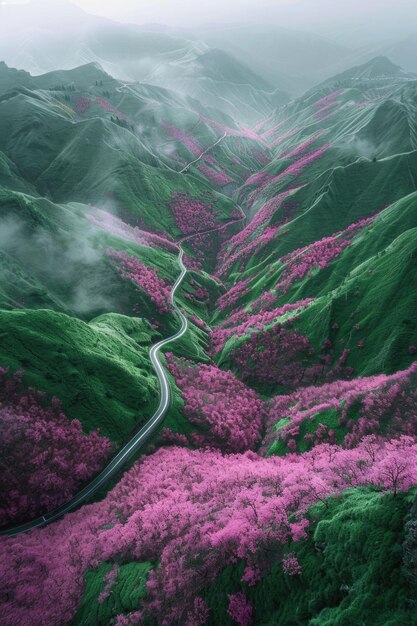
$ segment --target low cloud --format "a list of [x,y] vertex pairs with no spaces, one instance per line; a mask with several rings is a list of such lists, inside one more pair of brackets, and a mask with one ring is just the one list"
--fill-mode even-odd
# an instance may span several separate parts
[[19,264],[25,274],[34,279],[44,287],[54,299],[61,301],[71,312],[82,317],[106,310],[114,310],[115,304],[110,293],[108,270],[103,253],[94,245],[94,228],[87,223],[86,228],[71,235],[66,236],[50,231],[43,227],[30,228],[26,222],[16,217],[7,216],[0,221],[0,250]]

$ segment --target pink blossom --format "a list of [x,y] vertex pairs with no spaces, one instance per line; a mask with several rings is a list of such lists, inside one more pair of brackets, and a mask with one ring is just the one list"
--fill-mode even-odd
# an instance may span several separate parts
[[146,293],[157,308],[160,313],[170,312],[171,308],[170,299],[171,287],[160,278],[155,270],[141,263],[136,257],[130,256],[123,252],[117,251],[109,248],[106,253],[109,257],[115,261],[122,277],[126,279],[131,280]]
[[[394,494],[417,483],[417,445],[414,438],[404,437],[391,441],[364,439],[355,449],[346,449],[325,443],[302,455],[263,458],[254,453],[223,455],[220,451],[179,448],[163,448],[137,462],[102,501],[86,506],[48,527],[1,541],[0,576],[3,582],[3,624],[9,626],[20,623],[49,624],[69,624],[73,620],[83,589],[83,576],[88,569],[115,558],[159,563],[148,574],[147,594],[137,617],[131,619],[139,620],[144,616],[155,623],[185,623],[191,617],[205,614],[205,607],[196,600],[230,563],[242,562],[257,569],[261,578],[270,572],[280,546],[283,554],[295,535],[302,541],[301,528],[292,529],[292,523],[301,524],[310,505],[351,487],[373,485]],[[232,605],[232,619],[249,619],[249,610],[243,597]]]
[[244,593],[240,592],[230,595],[228,595],[229,601],[228,613],[234,622],[240,626],[249,626],[252,624],[253,616],[253,608],[247,599]]
[[214,352],[220,351],[231,337],[242,337],[256,330],[262,331],[270,324],[291,312],[297,313],[309,305],[312,301],[310,298],[293,304],[288,304],[275,308],[270,311],[252,314],[248,311],[240,311],[228,318],[224,324],[216,327],[211,331],[210,336],[212,347]]
[[213,186],[223,187],[233,182],[233,180],[229,175],[222,171],[215,170],[211,167],[204,165],[202,165],[197,168],[207,179]]
[[83,433],[81,423],[77,420],[70,421],[62,411],[60,402],[55,398],[48,402],[44,394],[34,389],[26,389],[22,383],[22,371],[9,376],[7,369],[0,368],[0,422],[1,426],[0,449],[0,487],[2,494],[2,506],[0,506],[0,526],[28,520],[58,507],[72,497],[78,489],[97,473],[101,469],[111,452],[111,442],[96,431],[91,431],[88,435]]
[[167,355],[168,365],[184,400],[184,414],[192,424],[197,426],[204,437],[199,439],[200,445],[204,443],[223,449],[234,451],[242,451],[253,447],[260,440],[260,430],[264,414],[263,404],[255,392],[247,387],[230,372],[221,370],[215,366],[194,363]]
[[290,576],[299,576],[302,572],[302,568],[297,558],[294,553],[288,553],[286,557],[285,557],[282,562],[284,574],[285,573]]
[[316,110],[316,117],[320,120],[326,119],[329,115],[333,111],[337,104],[336,100],[341,93],[343,93],[343,89],[339,89],[331,93],[318,100],[312,105]]
[[78,97],[76,102],[75,107],[76,112],[80,114],[84,113],[89,109],[92,104],[92,102],[89,98],[81,97],[82,96]]
[[201,155],[204,149],[200,143],[189,134],[173,125],[166,122],[162,122],[162,126],[167,133],[174,139],[183,145],[193,156],[198,157]]
[[174,193],[170,199],[169,206],[173,214],[178,227],[182,233],[187,234],[196,233],[213,228],[217,225],[216,217],[213,210],[214,205],[212,201],[208,201],[204,198],[198,199],[193,198],[185,193]]
[[[344,437],[345,446],[353,447],[359,443],[362,438],[369,435],[388,432],[390,436],[401,434],[408,435],[417,435],[417,420],[415,416],[417,408],[417,393],[414,388],[417,370],[417,362],[406,370],[390,375],[381,375],[344,381],[338,380],[318,387],[312,386],[300,389],[287,396],[277,396],[272,402],[269,414],[268,434],[264,443],[266,446],[277,438],[288,443],[296,437],[298,442],[301,426],[329,410],[338,414],[340,425],[346,428],[347,432]],[[334,431],[323,424],[319,424],[316,433],[317,442],[322,441],[335,442]],[[291,420],[276,433],[274,428],[275,424],[284,417]],[[348,420],[348,415],[353,412],[356,420]],[[343,364],[347,357],[344,353]]]

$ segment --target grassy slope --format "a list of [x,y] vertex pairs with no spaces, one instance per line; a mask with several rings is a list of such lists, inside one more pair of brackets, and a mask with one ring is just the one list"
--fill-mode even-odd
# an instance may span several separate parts
[[114,617],[121,613],[127,613],[136,609],[146,590],[146,576],[150,567],[150,563],[128,563],[121,566],[118,571],[116,582],[111,588],[110,597],[102,601],[97,600],[105,587],[104,577],[112,568],[112,564],[104,563],[96,570],[89,571],[85,577],[85,591],[76,616],[73,622],[74,626],[87,626],[91,624],[109,624]]
[[[305,186],[292,193],[290,200],[295,207],[293,219],[282,228],[286,235],[278,234],[271,244],[252,255],[243,271],[243,277],[270,266],[276,259],[290,252],[343,229],[361,218],[370,216],[380,211],[388,205],[415,191],[417,182],[417,151],[384,159],[375,163],[367,159],[362,158],[351,164],[323,172],[328,162],[319,161],[315,167],[319,174],[316,178],[310,168],[306,172],[306,176],[312,176]],[[268,225],[272,226],[279,223],[285,203],[275,212]],[[232,270],[227,279],[237,279]],[[245,269],[251,269],[250,273],[245,273]],[[236,264],[236,271],[241,274]]]
[[[115,81],[105,82],[103,88],[111,89],[110,103],[116,110],[120,106],[128,116],[127,129],[110,120],[117,116],[94,103],[97,98],[103,98],[101,88],[94,85],[94,81],[87,71],[87,79],[78,71],[76,92],[40,90],[11,93],[0,102],[0,148],[28,182],[36,188],[40,194],[60,202],[74,201],[87,202],[129,213],[133,219],[140,219],[149,229],[178,233],[167,204],[173,192],[184,192],[194,197],[211,192],[211,188],[204,180],[178,174],[180,166],[174,162],[169,170],[162,164],[167,161],[162,144],[167,138],[161,134],[160,122],[181,123],[181,118],[198,120],[198,115],[185,107],[194,104],[162,90],[148,90],[135,96],[115,91]],[[234,205],[227,197],[213,193],[216,210],[222,220],[233,210]],[[78,96],[89,97],[93,104],[83,115],[74,112]],[[203,148],[213,143],[217,137],[208,127],[204,127],[202,136]],[[154,155],[155,143],[161,145],[161,157]],[[186,151],[184,155],[184,163],[195,158]],[[162,103],[155,100],[163,92]],[[67,82],[68,89],[73,83]]]
[[130,283],[122,279],[112,267],[104,252],[109,247],[119,249],[137,257],[148,266],[157,270],[160,277],[172,284],[179,273],[176,254],[140,245],[110,233],[89,221],[90,207],[75,203],[58,205],[44,199],[10,191],[0,188],[0,203],[3,231],[6,235],[2,242],[3,254],[3,272],[8,272],[14,280],[2,280],[2,307],[9,308],[24,306],[50,308],[89,319],[95,315],[111,311],[131,313],[133,304],[139,304],[143,313],[151,317],[155,312],[146,295],[135,290]]
[[[355,375],[368,375],[385,372],[390,373],[408,366],[414,358],[408,353],[408,347],[417,341],[417,330],[412,322],[417,304],[416,264],[417,252],[416,242],[417,226],[416,218],[417,194],[413,193],[383,211],[370,226],[356,236],[351,244],[326,268],[315,272],[294,284],[280,302],[295,302],[301,299],[315,297],[316,301],[299,314],[299,319],[295,324],[308,338],[317,353],[327,338],[331,338],[335,349],[334,358],[335,362],[346,347],[351,351],[348,362],[355,370]],[[246,338],[236,340],[230,338],[219,358],[221,363],[227,366],[229,352]],[[250,297],[265,290],[266,282],[262,274],[255,284]],[[283,266],[277,263],[278,271],[274,276],[274,283],[278,280]],[[360,340],[366,341],[364,348],[357,347]],[[331,329],[334,324],[338,325],[339,329]],[[361,329],[354,328],[358,323]]]
[[[307,539],[281,548],[274,561],[269,574],[252,588],[240,581],[244,564],[228,565],[214,583],[207,587],[203,594],[210,608],[209,626],[230,626],[234,623],[227,614],[228,594],[243,591],[254,608],[253,624],[260,626],[347,626],[353,624],[364,624],[371,626],[400,626],[417,624],[413,606],[412,572],[404,566],[402,545],[407,532],[406,525],[415,515],[414,508],[409,508],[414,496],[400,495],[396,497],[361,488],[348,491],[311,508],[309,515],[311,521]],[[109,563],[102,563],[97,569],[88,571],[85,578],[85,590],[74,624],[81,626],[98,622],[108,625],[119,612],[126,614],[140,606],[139,602],[145,595],[144,580],[151,563],[130,562],[121,565],[110,598],[99,604],[98,597],[105,587],[104,576],[113,566]],[[294,552],[302,568],[302,575],[292,577],[283,573],[281,560],[289,552]]]
[[14,370],[21,368],[25,370],[24,382],[62,400],[64,410],[70,418],[80,419],[86,431],[99,427],[102,433],[118,443],[122,442],[137,424],[143,423],[151,414],[157,403],[157,381],[148,357],[148,350],[152,342],[152,331],[146,321],[113,314],[104,315],[87,324],[81,320],[48,310],[1,312],[1,337],[0,362]]
[[371,626],[400,626],[417,623],[413,610],[407,600],[411,593],[402,569],[402,555],[401,546],[404,536],[404,526],[409,505],[402,496],[395,498],[363,489],[356,489],[314,507],[309,514],[312,520],[307,540],[288,546],[288,551],[294,551],[304,571],[300,577],[283,575],[279,556],[271,572],[262,582],[251,588],[239,583],[242,569],[229,567],[208,591],[207,597],[213,613],[209,623],[228,626],[233,623],[225,615],[227,608],[227,594],[244,590],[255,609],[254,624],[273,626],[343,626],[364,624]]

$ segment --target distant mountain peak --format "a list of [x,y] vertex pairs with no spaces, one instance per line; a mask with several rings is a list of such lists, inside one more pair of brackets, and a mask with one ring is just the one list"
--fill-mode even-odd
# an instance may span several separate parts
[[330,88],[336,85],[353,86],[357,84],[356,82],[365,81],[373,81],[393,79],[397,79],[401,80],[414,77],[406,72],[399,66],[393,63],[387,56],[380,55],[375,57],[363,64],[348,69],[329,78],[312,89],[307,92],[306,97],[314,94],[324,88]]
[[395,76],[404,72],[401,67],[393,63],[387,56],[383,55],[379,55],[370,60],[369,62],[354,69],[363,69],[368,68],[372,70],[375,75],[386,76]]

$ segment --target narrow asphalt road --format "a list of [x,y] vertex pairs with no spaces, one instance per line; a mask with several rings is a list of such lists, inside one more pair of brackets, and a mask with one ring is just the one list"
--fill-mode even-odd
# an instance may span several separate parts
[[216,146],[225,138],[226,138],[227,134],[225,131],[222,137],[221,137],[214,143],[207,148],[195,159],[182,168],[179,172],[181,174],[186,172],[190,166],[196,163],[206,154],[210,151]]
[[171,388],[165,371],[160,361],[159,353],[163,347],[181,338],[188,331],[188,320],[180,309],[175,303],[175,295],[187,272],[187,268],[183,263],[184,251],[181,244],[197,236],[204,235],[220,230],[247,218],[241,209],[243,216],[239,219],[222,225],[203,232],[190,235],[182,239],[178,245],[179,249],[178,262],[181,271],[171,291],[170,298],[174,311],[179,318],[181,323],[179,330],[173,335],[160,341],[150,348],[150,359],[158,377],[160,388],[160,400],[158,408],[150,419],[113,458],[103,470],[87,485],[65,504],[53,511],[26,523],[0,530],[0,535],[13,537],[36,528],[44,526],[60,518],[87,501],[124,466],[127,461],[132,458],[153,434],[157,429],[165,417],[171,401]]

